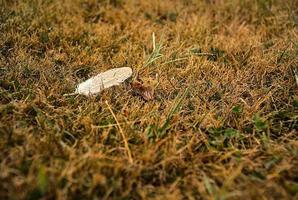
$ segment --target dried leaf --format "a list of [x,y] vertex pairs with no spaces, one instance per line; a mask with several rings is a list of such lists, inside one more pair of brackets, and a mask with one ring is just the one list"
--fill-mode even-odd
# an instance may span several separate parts
[[132,89],[134,94],[141,96],[144,100],[149,101],[154,99],[154,93],[152,88],[148,86],[145,86],[138,82],[133,82],[131,85]]
[[132,73],[132,69],[128,67],[123,67],[121,68],[115,68],[99,74],[93,77],[78,85],[76,89],[75,94],[80,94],[88,96],[94,94],[96,94],[100,92],[104,89],[120,84],[130,77],[131,77]]

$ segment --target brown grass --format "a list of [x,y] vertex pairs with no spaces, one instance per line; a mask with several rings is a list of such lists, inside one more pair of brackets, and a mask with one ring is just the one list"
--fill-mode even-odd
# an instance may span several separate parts
[[[298,0],[233,0],[229,1],[217,0],[148,0],[144,1],[130,0],[33,0],[0,0],[0,199],[247,199],[298,199],[298,137],[297,133],[298,91],[295,75],[298,71]],[[91,76],[108,69],[123,66],[131,67],[134,72],[133,78],[121,86],[107,90],[95,97],[71,96],[66,98],[63,94],[73,92],[77,84]],[[132,92],[130,84],[137,81],[154,90],[154,99],[147,101]],[[157,48],[153,52],[152,37],[154,32],[156,39]],[[162,56],[153,61],[158,53]]]

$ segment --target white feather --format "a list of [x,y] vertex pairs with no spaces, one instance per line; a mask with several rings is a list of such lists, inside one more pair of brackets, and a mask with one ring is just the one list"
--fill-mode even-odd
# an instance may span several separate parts
[[121,68],[115,68],[99,74],[93,77],[78,85],[75,92],[76,94],[80,94],[88,96],[94,94],[96,94],[100,92],[104,89],[120,84],[130,77],[131,77],[132,73],[132,69],[128,67],[123,67]]

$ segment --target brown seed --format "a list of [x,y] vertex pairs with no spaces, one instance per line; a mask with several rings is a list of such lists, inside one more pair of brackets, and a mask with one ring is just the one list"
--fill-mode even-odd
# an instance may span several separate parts
[[154,93],[152,88],[148,86],[145,86],[139,82],[133,82],[131,85],[132,89],[134,94],[137,95],[141,96],[144,100],[149,101],[154,99]]

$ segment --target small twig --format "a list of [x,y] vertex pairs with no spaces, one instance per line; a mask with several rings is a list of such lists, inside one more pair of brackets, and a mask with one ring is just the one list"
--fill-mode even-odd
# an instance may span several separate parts
[[191,55],[200,56],[216,56],[216,54],[212,53],[191,53]]
[[154,52],[156,48],[156,46],[155,33],[153,31],[152,35],[153,49]]
[[298,87],[298,74],[294,68],[293,71],[296,82],[296,83]]
[[74,96],[78,94],[79,93],[75,92],[73,93],[63,94],[64,97]]
[[133,160],[131,152],[129,148],[128,143],[123,130],[120,125],[120,124],[115,115],[113,111],[108,103],[108,101],[105,101],[106,105],[107,103],[108,108],[116,122],[117,125],[122,137],[124,142],[125,148],[126,149],[130,164],[131,163],[133,163]]

